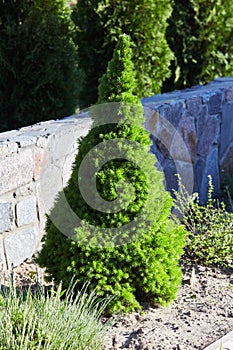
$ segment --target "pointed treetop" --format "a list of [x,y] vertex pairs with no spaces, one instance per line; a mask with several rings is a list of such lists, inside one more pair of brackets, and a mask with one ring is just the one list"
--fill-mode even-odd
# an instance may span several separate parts
[[108,65],[106,73],[100,78],[99,82],[100,82],[98,90],[99,94],[98,103],[116,102],[133,103],[139,104],[139,98],[134,94],[134,90],[136,86],[135,77],[132,60],[131,40],[129,36],[125,34],[120,36],[117,44],[114,51],[113,56]]

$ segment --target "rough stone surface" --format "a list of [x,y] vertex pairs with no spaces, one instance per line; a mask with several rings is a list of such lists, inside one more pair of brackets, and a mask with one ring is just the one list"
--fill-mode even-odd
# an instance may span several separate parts
[[33,195],[34,191],[35,191],[34,187],[35,187],[33,183],[30,183],[30,184],[23,186],[20,187],[16,189],[13,193],[13,197],[18,198],[27,196],[32,195]]
[[10,155],[11,154],[16,153],[18,149],[18,144],[16,143],[4,141],[1,137],[0,144],[0,159]]
[[[91,126],[92,120],[85,114],[81,116],[73,116],[57,121],[51,121],[45,122],[0,134],[0,246],[0,263],[1,261],[1,255],[5,265],[9,267],[11,263],[18,264],[28,257],[32,255],[39,246],[41,237],[44,232],[46,218],[45,214],[48,213],[54,202],[55,197],[65,184],[70,176],[71,170],[72,162],[78,150],[77,139],[86,135]],[[1,254],[1,247],[3,247],[3,254]]]
[[[171,146],[173,157],[173,158],[185,161],[192,161],[193,163],[196,153],[196,143],[197,143],[195,127],[195,121],[193,117],[189,117],[188,115],[183,113],[183,114],[178,126],[178,130],[181,136],[181,140],[176,135]],[[174,147],[176,147],[176,152],[174,152]]]
[[208,107],[209,113],[210,115],[219,113],[221,111],[222,99],[222,94],[220,93],[214,93],[210,98],[208,103]]
[[227,88],[225,92],[225,100],[228,101],[232,101],[233,99],[233,88],[231,87],[229,88]]
[[197,145],[197,154],[203,157],[206,157],[209,153],[211,149],[213,146],[218,144],[220,135],[220,119],[219,115],[217,115],[213,117],[206,118],[205,123],[202,128],[199,129],[199,133],[197,135],[198,144]]
[[201,189],[202,180],[203,178],[203,174],[205,170],[205,162],[202,158],[198,157],[197,157],[194,164],[194,174],[195,178],[194,185],[194,192],[196,192],[200,193]]
[[[204,86],[198,86],[188,89],[154,96],[142,99],[142,102],[146,111],[145,116],[146,120],[145,127],[151,134],[152,145],[151,152],[154,153],[159,162],[159,169],[163,171],[165,176],[167,189],[169,190],[176,184],[175,173],[175,169],[179,161],[188,163],[194,170],[194,190],[198,192],[202,201],[207,198],[208,186],[208,175],[212,175],[216,193],[219,191],[222,175],[222,171],[233,174],[232,148],[233,142],[233,77],[216,79],[211,83]],[[184,172],[181,176],[184,177],[188,175]],[[176,132],[171,129],[175,126]]]
[[47,167],[49,159],[49,152],[50,150],[41,148],[43,149],[39,149],[35,150],[34,155],[34,178],[35,180],[39,180],[44,170]]
[[33,151],[30,149],[25,149],[18,154],[14,154],[10,156],[0,160],[0,195],[10,191],[18,188],[32,181],[33,175]]
[[[72,163],[78,150],[77,139],[86,135],[91,127],[92,121],[86,112],[79,115],[75,115],[56,121],[50,121],[0,134],[0,255],[7,265],[12,261],[16,264],[20,262],[38,246],[40,238],[44,231],[45,214],[49,212],[54,203],[55,196],[66,184],[70,176]],[[208,186],[208,174],[212,175],[215,191],[219,190],[221,177],[227,173],[233,174],[233,77],[215,79],[212,83],[202,86],[198,86],[188,89],[154,96],[142,99],[145,115],[145,128],[150,132],[152,144],[149,150],[155,154],[155,164],[163,172],[166,186],[170,191],[177,186],[176,174],[179,173],[186,188],[190,192],[194,191],[198,192],[202,201],[207,198]],[[5,245],[6,251],[1,254],[1,248]],[[29,246],[26,245],[27,236],[29,240]],[[22,248],[22,254],[16,251]],[[9,250],[10,243],[13,247]]]
[[0,203],[0,233],[7,231],[8,231],[12,228],[13,216],[12,206],[11,203]]
[[225,152],[229,145],[233,140],[233,102],[229,103],[228,103],[223,106],[223,110],[222,112],[224,117],[222,121],[221,130],[220,150],[220,156],[223,156],[224,152]]
[[223,174],[233,174],[233,142],[232,142],[227,149],[225,153],[221,159],[221,164],[220,162],[221,169]]
[[200,109],[202,108],[202,97],[191,97],[186,101],[186,105],[187,111],[190,115],[194,117],[200,113]]
[[16,215],[17,225],[18,227],[36,222],[37,216],[36,218],[37,213],[36,208],[36,201],[35,197],[28,197],[28,198],[21,200],[16,206]]
[[23,228],[25,229],[18,230],[12,233],[5,238],[5,248],[7,260],[7,264],[9,268],[12,264],[15,266],[19,265],[22,262],[33,255],[36,249],[38,242],[38,236],[35,228]]

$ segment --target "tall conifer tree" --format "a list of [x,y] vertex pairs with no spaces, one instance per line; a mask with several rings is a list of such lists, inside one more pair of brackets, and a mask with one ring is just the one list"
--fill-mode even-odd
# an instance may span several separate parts
[[167,40],[171,49],[174,53],[175,59],[172,63],[172,76],[164,83],[164,90],[180,89],[193,86],[197,84],[205,84],[217,77],[225,76],[233,74],[233,2],[230,0],[213,0],[209,1],[201,0],[174,0],[173,7],[173,13],[169,20],[169,24],[167,32]]
[[69,9],[64,7],[64,0],[0,0],[0,131],[10,130],[53,118],[60,118],[74,113],[78,104],[77,99],[79,84],[79,76],[77,66],[77,50],[72,38],[72,23]]
[[76,26],[76,41],[79,48],[79,65],[84,74],[84,82],[79,96],[81,108],[88,107],[96,102],[98,98],[98,80],[106,70],[108,61],[111,59],[115,45],[119,36],[124,33],[130,35],[133,43],[133,62],[135,71],[136,83],[135,92],[138,97],[145,97],[159,92],[163,82],[170,74],[169,65],[173,56],[167,44],[165,36],[167,25],[167,20],[171,13],[170,0],[110,0],[106,1],[102,0],[78,0],[77,5],[72,17]]

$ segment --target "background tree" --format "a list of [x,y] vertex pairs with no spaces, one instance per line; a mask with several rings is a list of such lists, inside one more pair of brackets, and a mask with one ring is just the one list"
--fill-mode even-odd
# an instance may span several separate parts
[[[44,244],[38,258],[39,265],[44,266],[58,284],[61,279],[67,288],[73,275],[77,277],[79,286],[89,280],[91,289],[95,288],[100,296],[116,296],[110,305],[111,311],[127,311],[140,308],[140,300],[149,300],[165,304],[174,299],[181,277],[181,271],[178,263],[184,243],[184,230],[170,219],[172,200],[170,196],[164,189],[162,173],[155,168],[153,155],[149,154],[149,135],[142,126],[144,118],[142,107],[137,97],[133,94],[136,82],[134,77],[129,36],[124,35],[120,38],[106,72],[100,80],[98,105],[91,107],[90,113],[94,120],[94,126],[87,136],[80,141],[78,154],[74,163],[71,177],[67,186],[64,190],[65,197],[73,211],[83,221],[76,229],[70,223],[64,209],[62,192],[58,197],[48,220]],[[96,184],[100,198],[96,196],[88,181],[92,179],[91,163],[95,165],[93,172],[96,176]],[[83,189],[88,191],[92,201],[94,196],[94,207],[83,198]],[[56,226],[60,218],[60,223],[66,222],[66,232],[61,233]],[[94,154],[87,161],[87,168],[84,175],[81,170],[86,159],[90,153]],[[102,200],[108,205],[107,210],[102,209]],[[107,159],[102,166],[101,160],[106,158],[107,153]],[[86,187],[80,185],[87,180]]]
[[0,130],[2,131],[32,124],[36,122],[61,117],[72,114],[77,106],[77,98],[79,79],[77,68],[77,50],[72,40],[72,24],[68,8],[65,8],[62,0],[0,0]]
[[200,83],[204,84],[209,82],[218,76],[225,76],[233,74],[233,5],[232,1],[226,0],[221,0],[217,1],[213,0],[208,1],[202,0],[174,0],[172,15],[168,21],[167,40],[171,49],[175,55],[175,59],[172,63],[172,76],[168,79],[164,85],[164,90],[180,89],[193,86]]
[[74,22],[76,26],[76,42],[79,47],[79,65],[85,76],[83,85],[79,97],[80,108],[87,107],[97,102],[98,96],[98,80],[106,70],[108,61],[112,58],[114,48],[119,36],[124,33],[130,35],[133,43],[133,61],[136,77],[135,93],[140,97],[145,97],[159,92],[163,82],[170,74],[169,67],[170,61],[173,56],[167,44],[165,36],[167,25],[167,20],[171,13],[171,8],[170,1],[166,0],[110,0],[106,1],[102,0],[78,0],[77,4],[72,16]]

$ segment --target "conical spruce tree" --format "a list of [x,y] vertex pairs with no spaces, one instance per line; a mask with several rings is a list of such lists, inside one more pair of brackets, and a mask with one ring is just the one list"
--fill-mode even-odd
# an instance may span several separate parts
[[77,98],[80,78],[77,67],[77,48],[73,41],[73,26],[70,16],[70,11],[64,5],[64,0],[0,0],[0,131],[5,131],[54,118],[61,118],[73,113],[78,106]]
[[167,29],[167,40],[171,49],[174,53],[175,59],[172,63],[171,67],[172,75],[164,84],[163,90],[180,89],[193,86],[197,84],[205,84],[217,77],[225,76],[233,74],[233,2],[229,0],[212,1],[198,0],[174,0],[172,16],[168,20],[169,25]]
[[79,66],[84,74],[84,81],[79,96],[79,102],[81,109],[96,103],[98,98],[98,80],[106,70],[108,62],[112,57],[117,40],[120,34],[126,33],[131,37],[133,44],[133,54],[132,58],[134,66],[136,83],[135,90],[136,95],[140,97],[144,97],[159,93],[165,79],[170,76],[169,64],[173,56],[165,37],[167,25],[167,20],[171,14],[172,8],[169,0],[110,0],[106,1],[100,0],[78,0],[72,16],[74,22],[76,27],[76,42],[79,48]]
[[[176,224],[169,218],[172,202],[171,196],[164,189],[162,173],[155,168],[153,155],[149,154],[149,135],[142,126],[143,120],[143,109],[138,99],[133,93],[135,85],[130,38],[125,35],[121,35],[106,72],[100,80],[98,104],[90,109],[90,114],[94,119],[93,127],[89,134],[79,142],[79,151],[73,166],[73,171],[67,187],[59,195],[49,216],[43,247],[38,257],[39,265],[44,266],[58,284],[61,279],[67,288],[74,274],[78,280],[78,286],[89,280],[91,290],[95,288],[100,296],[115,296],[109,306],[110,311],[128,311],[140,308],[140,300],[147,300],[165,304],[173,300],[181,279],[181,271],[178,263],[184,244],[185,233],[183,227]],[[66,206],[66,201],[72,210],[73,217]]]

